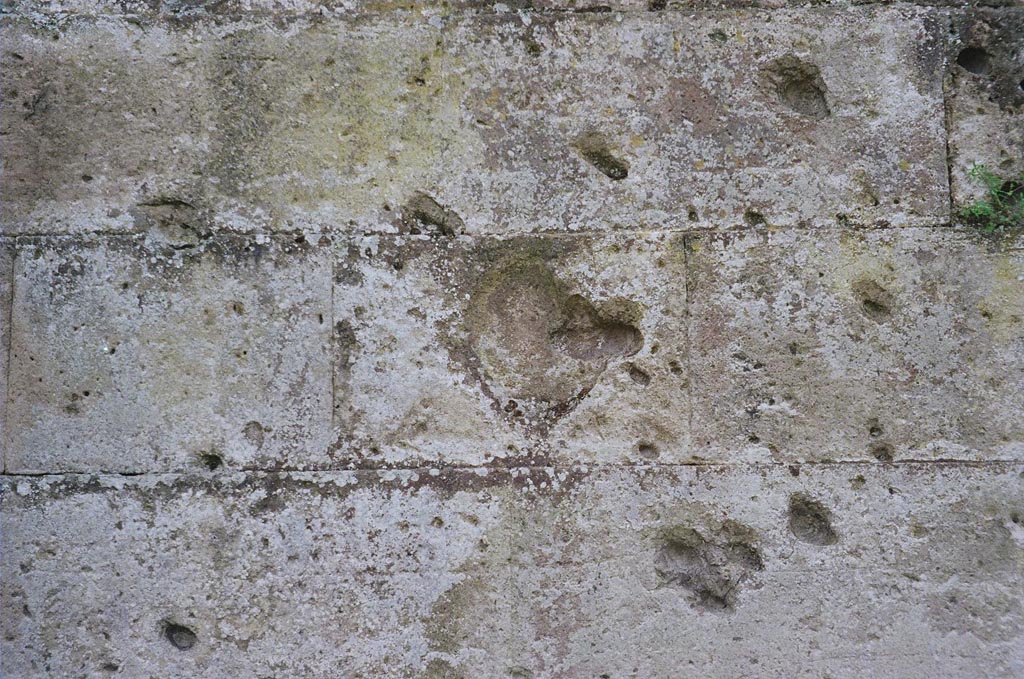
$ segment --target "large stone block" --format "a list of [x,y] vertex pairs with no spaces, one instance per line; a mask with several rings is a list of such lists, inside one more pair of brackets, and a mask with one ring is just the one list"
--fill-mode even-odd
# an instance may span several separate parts
[[[407,0],[217,0],[213,2],[182,0],[3,0],[0,4],[6,12],[30,16],[71,14],[85,16],[124,15],[139,21],[155,22],[168,21],[187,25],[206,20],[219,21],[240,17],[269,16],[282,19],[300,16],[325,16],[350,18],[371,15],[417,12],[426,17],[435,16],[443,20],[456,13],[475,12],[514,12],[527,13],[547,11],[600,12],[649,9],[646,0],[509,0],[505,2],[490,0],[425,0],[418,2]],[[736,6],[758,5],[783,6],[788,0],[767,0],[767,2],[734,2]],[[714,0],[688,0],[684,3],[672,4],[691,6],[714,5]],[[652,0],[653,6],[658,7],[659,0]],[[664,8],[667,4],[662,0],[660,4]]]
[[222,227],[397,231],[400,211],[424,191],[458,216],[458,229],[477,234],[763,224],[833,225],[849,221],[921,226],[947,220],[948,202],[941,68],[947,32],[935,10],[904,8],[711,13],[505,13],[420,17],[405,14],[348,20],[296,19],[278,24],[257,18],[141,27],[127,19],[5,20],[2,120],[7,145],[2,222],[11,233],[138,229],[131,211],[140,203],[169,198],[197,205]]
[[[273,468],[320,463],[330,431],[331,372],[329,355],[331,270],[329,248],[287,238],[218,237],[197,242],[116,237],[98,239],[21,239],[16,259],[5,458],[8,472],[116,471],[149,472],[217,466]],[[182,206],[161,206],[148,215],[159,223],[166,211]]]
[[461,473],[424,472],[340,473],[326,476],[237,474],[191,477],[166,476],[127,480],[121,477],[6,478],[3,482],[2,626],[4,649],[0,670],[5,677],[31,678],[49,676],[202,678],[291,676],[316,677],[440,677],[435,657],[466,664],[487,676],[501,676],[498,657],[486,652],[498,648],[506,585],[506,540],[500,529],[502,494],[490,490],[502,473]]
[[484,471],[352,472],[277,475],[216,473],[212,476],[4,478],[2,489],[3,676],[148,676],[201,678],[278,675],[311,677],[670,677],[791,676],[1014,677],[1022,672],[1024,537],[1020,515],[1024,494],[1021,465],[875,464],[698,467]]
[[1024,451],[1024,307],[1024,251],[1019,240],[994,243],[966,230],[908,229],[871,231],[742,233],[690,238],[690,311],[692,315],[693,423],[694,452],[714,459],[779,461],[796,460],[931,459],[1022,459]]
[[608,470],[584,477],[566,497],[544,501],[542,491],[520,495],[512,547],[511,596],[518,645],[510,647],[511,663],[534,677],[866,677],[1015,677],[1024,672],[1024,611],[1019,581],[1024,572],[1024,534],[1019,507],[1024,497],[1020,465],[961,466],[928,464],[854,465],[740,466]]
[[[12,239],[0,238],[0,442],[5,441],[6,427],[6,411],[9,398],[8,387],[8,363],[10,347],[10,337],[12,292],[14,276],[13,271],[14,249]],[[0,449],[0,471],[4,466],[4,454]]]
[[207,78],[182,34],[159,28],[149,31],[125,21],[110,19],[87,22],[71,19],[40,27],[26,20],[3,19],[4,50],[0,60],[5,95],[0,105],[0,122],[5,140],[1,227],[9,233],[39,233],[129,230],[134,227],[133,210],[137,204],[171,197],[188,202],[187,187],[201,177],[203,160],[211,141],[207,118],[217,105],[208,95]]
[[356,465],[485,464],[493,461],[594,462],[681,461],[689,458],[685,252],[681,235],[622,235],[601,236],[492,238],[478,239],[417,236],[359,238],[339,245],[334,297],[335,335],[335,462]]
[[956,39],[951,43],[950,66],[950,172],[954,202],[962,206],[984,197],[986,190],[984,183],[968,175],[974,166],[983,165],[1006,182],[1008,191],[1016,187],[1016,200],[1024,193],[1024,56],[1024,8],[1011,9],[981,9],[952,13]]
[[576,16],[487,17],[454,25],[452,74],[470,93],[463,100],[484,141],[484,168],[471,191],[457,190],[449,176],[439,192],[471,225],[492,223],[519,231],[541,228],[577,230],[775,224],[835,225],[838,219],[897,224],[928,224],[943,221],[948,213],[941,83],[944,31],[936,13],[925,10],[890,10],[674,13]]

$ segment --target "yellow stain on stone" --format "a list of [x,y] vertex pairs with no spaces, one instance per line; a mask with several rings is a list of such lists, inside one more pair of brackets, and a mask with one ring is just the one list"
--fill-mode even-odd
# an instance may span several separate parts
[[[360,214],[389,202],[397,203],[416,190],[429,190],[444,178],[446,170],[481,144],[475,132],[460,123],[461,94],[457,79],[446,78],[451,57],[445,53],[436,35],[426,31],[396,54],[391,36],[384,32],[369,32],[351,37],[325,33],[313,35],[286,58],[285,68],[274,74],[275,85],[291,104],[286,114],[272,117],[259,173],[261,194],[252,197],[282,218],[294,208],[314,210],[325,205]],[[295,47],[283,43],[275,47],[285,52]]]
[[990,290],[979,305],[979,310],[984,318],[986,330],[997,343],[1004,344],[1020,338],[1024,333],[1024,261],[1005,252],[997,255],[992,264],[992,284]]
[[840,235],[838,252],[830,250],[818,252],[822,259],[821,266],[825,274],[824,280],[839,296],[848,296],[853,283],[859,280],[870,280],[892,293],[896,292],[897,277],[895,273],[893,246],[891,242],[875,240],[869,242],[862,233],[845,229]]

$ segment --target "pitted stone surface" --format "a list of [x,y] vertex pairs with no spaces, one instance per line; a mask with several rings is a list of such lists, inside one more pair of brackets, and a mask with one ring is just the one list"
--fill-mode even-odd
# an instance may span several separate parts
[[1013,240],[995,244],[958,232],[921,229],[839,232],[781,231],[711,235],[635,234],[578,237],[446,238],[435,236],[370,236],[313,244],[288,237],[212,237],[180,229],[181,237],[152,224],[149,239],[22,239],[16,266],[11,382],[6,454],[8,471],[172,471],[206,466],[303,469],[508,464],[763,462],[918,459],[1021,459],[1024,382],[1024,251]]
[[984,196],[985,186],[968,176],[973,165],[984,165],[998,176],[1019,182],[1024,175],[1024,59],[1020,47],[1020,37],[1024,32],[1024,8],[976,10],[953,16],[954,37],[950,50],[951,108],[950,147],[951,153],[950,171],[954,200],[961,205]]
[[[814,676],[1011,677],[1024,669],[1019,579],[1024,563],[1024,530],[1020,525],[1024,467],[1017,465],[858,464],[763,467],[552,469],[493,471],[342,472],[327,474],[215,474],[210,476],[7,478],[2,486],[4,675],[41,677],[58,668],[84,673],[174,677],[260,676],[260,672],[311,677],[529,676],[768,677]],[[690,532],[739,559],[728,608],[702,606],[666,574],[665,543]],[[827,546],[802,541],[789,530],[789,497],[812,489],[829,510],[839,538]]]
[[[389,475],[345,473],[331,476],[219,475],[204,477],[165,476],[126,482],[118,477],[70,477],[14,481],[3,486],[3,592],[4,676],[34,677],[75,672],[112,675],[182,677],[267,676],[265,672],[308,677],[366,676],[418,676],[433,655],[457,656],[481,670],[491,661],[478,648],[488,642],[461,620],[497,620],[506,546],[498,527],[502,502],[489,475],[422,472]],[[168,624],[184,627],[196,638],[188,649],[167,635]],[[64,639],[59,649],[50,647],[52,635]]]
[[315,465],[326,446],[330,419],[330,249],[287,238],[233,237],[218,236],[195,246],[132,238],[21,240],[14,268],[14,312],[11,330],[11,379],[5,457],[7,472],[100,471],[137,472],[179,470],[222,464],[240,468]]
[[[853,677],[891,674],[899,676],[1010,677],[1020,673],[1024,659],[1018,647],[1022,614],[1016,582],[1024,566],[1018,510],[1022,489],[1019,465],[970,467],[912,464],[889,467],[858,465],[799,465],[796,475],[786,466],[635,469],[594,474],[578,485],[570,501],[557,500],[540,512],[531,494],[523,498],[527,548],[515,554],[514,599],[519,602],[515,627],[523,627],[526,640],[514,657],[537,676],[765,677],[820,676]],[[717,569],[732,568],[734,607],[702,607],[686,589],[659,574],[660,556],[668,540],[690,530],[721,549],[733,544],[737,557],[715,561]],[[788,524],[789,496],[812,491],[829,508],[839,539],[832,545],[809,544],[793,535]]]
[[686,362],[685,253],[681,236],[625,235],[578,238],[533,237],[435,242],[427,238],[368,238],[339,245],[335,292],[335,426],[338,437],[335,459],[354,459],[356,464],[483,463],[528,457],[533,460],[636,462],[638,445],[664,447],[666,460],[681,460],[688,449],[688,399],[682,365]]
[[0,676],[6,678],[404,678],[450,679],[1015,678],[1024,676],[1024,249],[1020,223],[989,234],[962,209],[985,195],[970,168],[983,163],[1006,196],[1021,192],[1024,67],[1020,1],[809,4],[792,0],[424,0],[0,0],[0,461]]
[[[6,412],[9,400],[8,385],[9,370],[8,365],[10,342],[10,331],[12,315],[12,302],[14,245],[12,239],[0,238],[0,400],[0,441],[4,441],[7,430],[6,419]],[[4,455],[0,452],[0,471],[3,471]]]
[[4,83],[3,121],[9,154],[3,190],[4,223],[13,232],[133,230],[132,210],[140,203],[168,197],[207,209],[218,226],[282,230],[328,225],[338,230],[396,230],[390,222],[397,208],[422,191],[460,215],[468,233],[507,233],[738,225],[752,218],[775,225],[836,225],[836,219],[926,226],[948,218],[941,78],[946,30],[933,10],[864,8],[688,15],[680,13],[484,14],[431,22],[398,15],[346,22],[299,19],[282,26],[259,20],[140,27],[130,20],[73,18],[50,25],[12,17],[5,20]]
[[742,233],[691,237],[690,242],[694,451],[714,459],[787,460],[916,459],[1021,459],[1024,430],[1017,414],[1024,411],[1024,254],[1017,240],[995,246],[979,237],[952,230]]

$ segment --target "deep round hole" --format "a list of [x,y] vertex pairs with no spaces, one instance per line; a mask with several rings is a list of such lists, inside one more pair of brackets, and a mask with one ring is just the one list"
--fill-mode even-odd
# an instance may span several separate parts
[[201,453],[200,459],[204,466],[211,471],[213,471],[223,466],[223,460],[221,456],[215,453]]
[[989,56],[985,49],[974,47],[968,47],[961,51],[957,58],[957,64],[969,72],[978,75],[987,75],[990,69]]
[[174,647],[180,650],[189,650],[194,646],[197,640],[196,634],[187,627],[173,623],[166,623],[164,627],[164,636]]
[[890,444],[884,443],[878,443],[871,447],[871,453],[879,462],[892,462],[894,458],[894,449]]

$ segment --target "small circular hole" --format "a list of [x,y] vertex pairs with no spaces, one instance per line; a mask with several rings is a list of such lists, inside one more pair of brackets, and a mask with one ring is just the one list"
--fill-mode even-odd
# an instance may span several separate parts
[[222,466],[223,466],[223,458],[219,455],[215,453],[200,453],[200,459],[204,466],[211,471],[214,471]]
[[188,650],[192,648],[197,641],[197,636],[193,631],[184,626],[172,623],[166,623],[164,629],[164,636],[174,647],[180,650]]
[[976,47],[968,47],[961,51],[957,58],[957,64],[969,72],[976,75],[984,75],[988,74],[990,69],[989,56],[984,49]]

